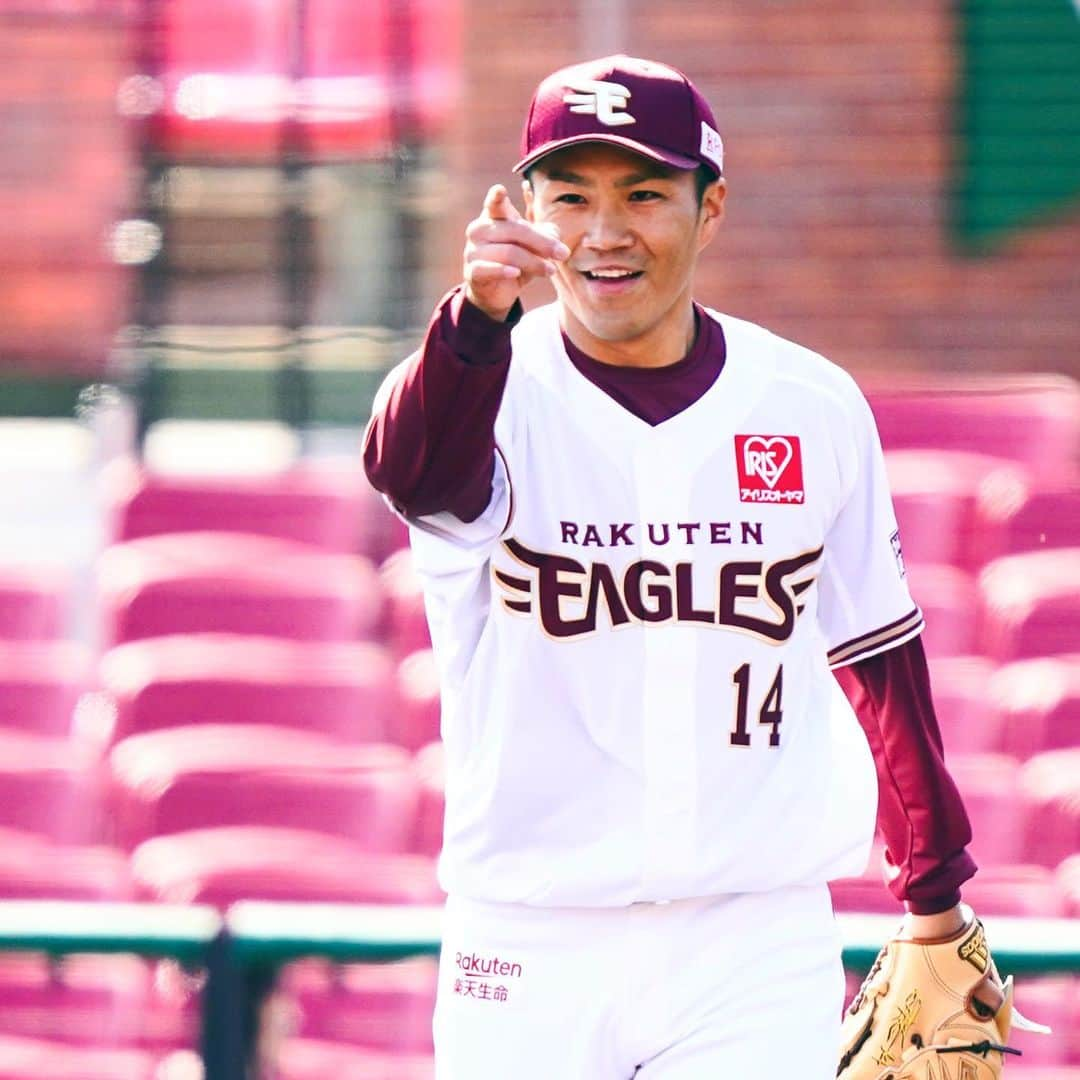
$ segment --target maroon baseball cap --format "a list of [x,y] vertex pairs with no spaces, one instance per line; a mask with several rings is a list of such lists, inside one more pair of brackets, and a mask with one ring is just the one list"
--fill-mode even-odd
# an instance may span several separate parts
[[620,146],[675,168],[690,170],[704,164],[715,176],[723,175],[723,145],[710,106],[689,79],[681,72],[665,64],[617,54],[564,68],[543,79],[533,97],[522,139],[522,158],[514,167],[515,172],[525,170],[553,151],[578,143],[601,142]]

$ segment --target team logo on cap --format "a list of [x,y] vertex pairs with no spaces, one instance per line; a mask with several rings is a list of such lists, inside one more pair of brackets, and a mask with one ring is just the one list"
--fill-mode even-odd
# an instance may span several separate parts
[[570,85],[563,99],[564,103],[569,105],[572,113],[595,116],[599,122],[607,126],[621,126],[635,123],[636,119],[629,112],[621,111],[626,109],[631,93],[627,87],[611,82],[588,80],[581,80]]
[[734,439],[741,501],[754,503],[799,504],[805,502],[800,441],[796,435],[738,435]]

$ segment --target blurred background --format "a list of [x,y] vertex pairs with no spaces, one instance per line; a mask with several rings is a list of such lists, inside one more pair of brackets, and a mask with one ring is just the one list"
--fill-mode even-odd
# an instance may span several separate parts
[[[965,895],[990,921],[1080,916],[1080,6],[1072,0],[766,0],[739,4],[714,0],[506,0],[497,8],[461,0],[0,0],[0,947],[0,1080],[183,1080],[228,1078],[430,1080],[434,959],[364,965],[351,909],[260,908],[219,931],[236,902],[372,904],[422,913],[441,899],[434,877],[443,809],[438,687],[405,533],[363,481],[357,451],[372,395],[387,368],[417,346],[431,307],[459,276],[462,232],[492,182],[508,183],[532,87],[553,68],[622,50],[682,67],[712,101],[726,145],[728,219],[700,269],[698,298],[819,350],[857,375],[879,418],[913,593],[927,614],[926,642],[949,762],[969,804],[981,872]],[[1019,1007],[1062,1034],[1023,1044],[1017,1080],[1075,1080],[1080,1074],[1080,990],[1067,970],[1021,983]],[[840,911],[897,913],[874,860],[863,878],[833,886]]]

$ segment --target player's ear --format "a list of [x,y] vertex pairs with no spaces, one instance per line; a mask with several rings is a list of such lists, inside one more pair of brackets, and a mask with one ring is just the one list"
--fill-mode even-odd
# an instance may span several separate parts
[[699,251],[704,249],[711,241],[724,218],[726,191],[726,182],[723,178],[719,178],[707,186],[702,193],[699,242]]
[[534,200],[535,194],[531,182],[527,177],[522,180],[522,192],[525,210],[524,215],[525,219],[530,222],[534,222]]

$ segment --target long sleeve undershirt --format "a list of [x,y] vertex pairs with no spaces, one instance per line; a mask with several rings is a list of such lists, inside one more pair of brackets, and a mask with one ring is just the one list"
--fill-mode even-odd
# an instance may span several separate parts
[[[408,360],[405,371],[368,428],[363,453],[365,469],[372,484],[411,517],[445,510],[468,522],[481,515],[490,498],[495,448],[494,425],[509,370],[512,328],[522,313],[518,305],[505,323],[494,322],[467,301],[461,288],[451,291],[437,307],[421,349]],[[922,642],[918,638],[836,671],[837,678],[851,702],[873,753],[879,780],[878,827],[886,843],[886,881],[891,892],[915,914],[934,914],[959,902],[961,886],[977,869],[966,847],[972,835],[960,795],[946,768]],[[697,340],[682,361],[664,368],[631,369],[602,364],[581,353],[565,338],[568,356],[578,370],[621,404],[654,426],[692,404],[719,375],[725,360],[725,344],[718,324],[697,312]]]

